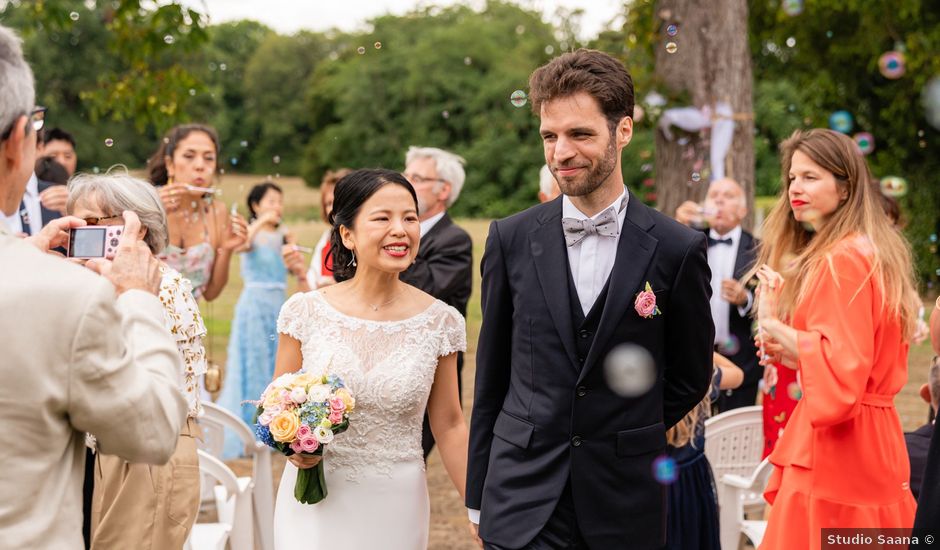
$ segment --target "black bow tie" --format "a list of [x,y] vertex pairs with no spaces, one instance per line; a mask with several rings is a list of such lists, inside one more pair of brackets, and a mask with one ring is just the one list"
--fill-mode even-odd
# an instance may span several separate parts
[[723,244],[731,246],[733,244],[733,240],[731,238],[721,239],[715,239],[708,235],[708,246],[710,247],[719,244]]

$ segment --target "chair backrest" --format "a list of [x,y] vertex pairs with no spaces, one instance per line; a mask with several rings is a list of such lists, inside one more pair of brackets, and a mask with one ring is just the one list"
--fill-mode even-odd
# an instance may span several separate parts
[[234,432],[244,445],[247,456],[254,454],[257,442],[253,430],[239,417],[227,410],[211,402],[202,402],[203,412],[197,420],[203,432],[203,437],[198,447],[217,457],[221,457],[223,451],[226,428]]
[[[257,440],[253,431],[242,419],[229,411],[213,403],[203,402],[204,412],[197,420],[203,432],[203,439],[199,444],[199,448],[216,457],[221,457],[223,451],[226,432],[235,434],[243,443],[246,455],[252,458],[253,465],[252,478],[253,482],[254,512],[256,516],[257,530],[263,550],[270,550],[273,546],[273,527],[274,491],[271,458],[274,451],[263,443]],[[211,490],[202,490],[202,503],[208,508],[211,504],[213,495]]]
[[705,454],[711,465],[715,479],[720,480],[726,473],[749,477],[761,461],[764,445],[762,410],[760,405],[729,410],[705,421]]
[[199,461],[199,468],[204,480],[207,477],[213,479],[224,487],[229,499],[236,498],[240,492],[238,480],[233,471],[220,460],[200,448],[197,452]]

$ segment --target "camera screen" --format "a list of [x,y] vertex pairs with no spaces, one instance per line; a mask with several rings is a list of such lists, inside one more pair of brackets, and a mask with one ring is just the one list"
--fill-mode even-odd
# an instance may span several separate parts
[[73,230],[70,251],[70,256],[77,257],[103,257],[105,253],[105,238],[106,228],[102,227],[100,228],[94,227],[85,229]]

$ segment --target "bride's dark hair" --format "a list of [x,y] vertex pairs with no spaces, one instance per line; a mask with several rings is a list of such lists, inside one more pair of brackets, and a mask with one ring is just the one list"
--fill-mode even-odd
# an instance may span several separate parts
[[411,194],[417,210],[417,197],[413,187],[405,177],[397,172],[385,169],[360,169],[352,172],[340,179],[335,188],[333,208],[328,220],[332,227],[330,248],[328,253],[332,258],[332,265],[335,280],[339,282],[352,278],[356,271],[356,266],[352,265],[353,253],[343,244],[339,229],[342,225],[352,230],[356,218],[363,204],[383,186],[393,184],[404,188]]

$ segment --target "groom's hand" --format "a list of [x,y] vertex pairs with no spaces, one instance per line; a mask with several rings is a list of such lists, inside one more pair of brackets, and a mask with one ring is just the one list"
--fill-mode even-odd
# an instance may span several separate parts
[[469,524],[469,528],[472,536],[479,547],[483,549],[483,543],[478,533],[479,529],[479,525],[470,521]]

